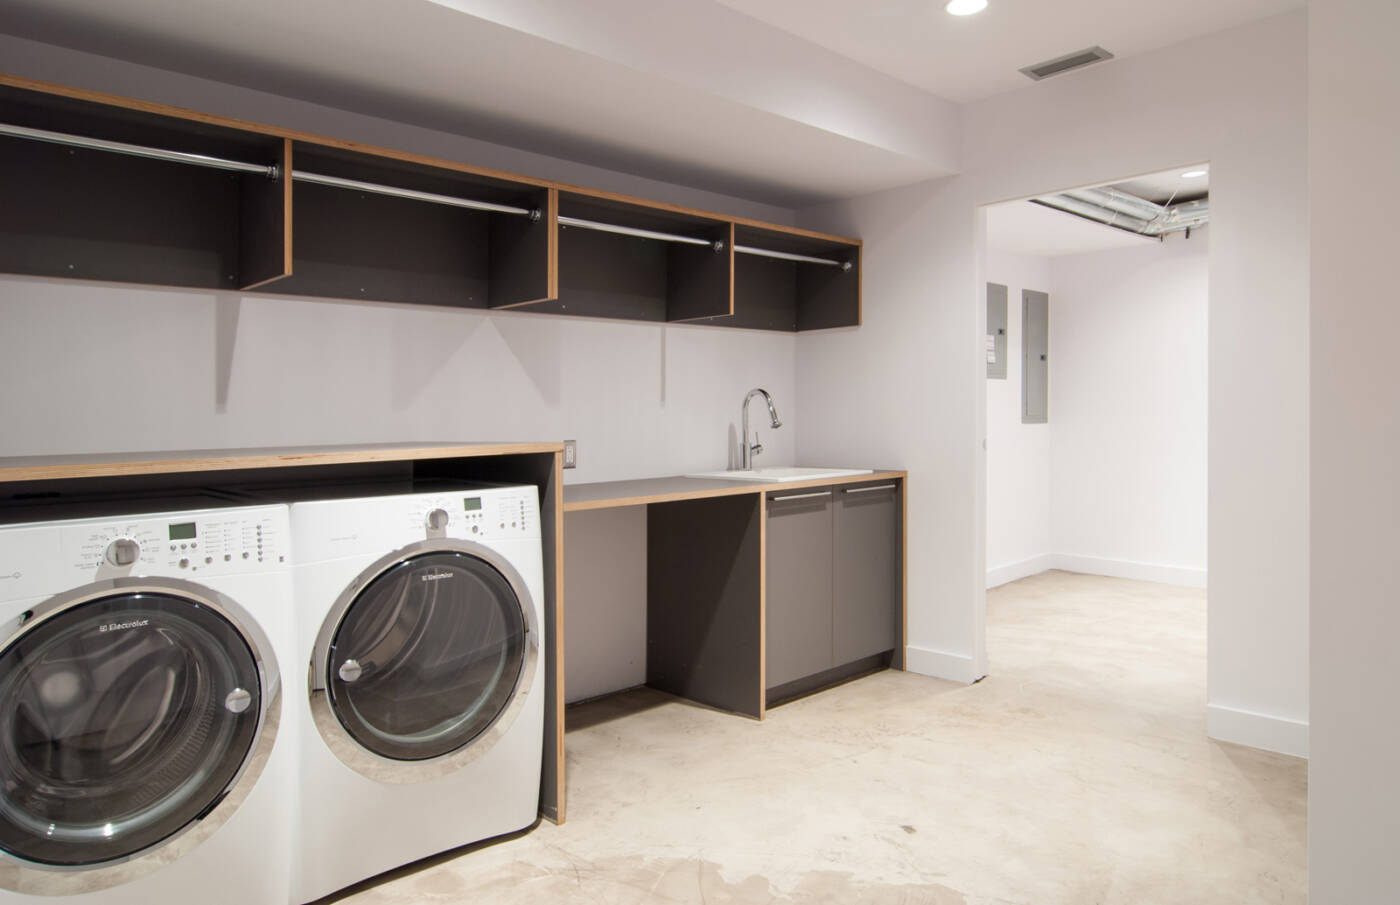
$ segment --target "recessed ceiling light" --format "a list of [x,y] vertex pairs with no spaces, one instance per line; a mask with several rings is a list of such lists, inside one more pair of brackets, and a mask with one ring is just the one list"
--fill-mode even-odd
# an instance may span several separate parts
[[957,16],[965,16],[974,14],[981,11],[987,7],[987,0],[949,0],[945,8],[948,13]]
[[1208,171],[1203,169],[1198,169],[1196,170],[1192,170],[1181,173],[1181,177],[1189,179],[1200,178],[1207,175]]

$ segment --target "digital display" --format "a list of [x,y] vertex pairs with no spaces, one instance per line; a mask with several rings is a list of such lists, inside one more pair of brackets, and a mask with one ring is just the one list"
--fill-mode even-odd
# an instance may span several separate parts
[[196,523],[192,522],[169,525],[169,540],[173,541],[182,540],[187,540],[196,538]]
[[482,507],[481,499],[476,497],[470,497],[468,498],[464,498],[464,510],[469,511],[479,511]]

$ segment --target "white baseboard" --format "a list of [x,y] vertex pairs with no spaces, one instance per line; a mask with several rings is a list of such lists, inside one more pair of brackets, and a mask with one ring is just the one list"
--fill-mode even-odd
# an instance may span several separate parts
[[1207,733],[1210,738],[1304,758],[1309,757],[1309,724],[1305,722],[1217,705],[1207,705]]
[[1207,570],[1061,553],[1052,553],[988,570],[985,585],[990,588],[1051,569],[1055,569],[1072,572],[1155,582],[1194,588],[1205,588],[1207,584]]
[[982,674],[976,670],[972,656],[953,654],[947,652],[911,646],[906,646],[905,670],[923,675],[968,684],[982,678]]
[[1079,555],[1061,553],[1052,555],[1055,563],[1053,567],[1066,571],[1155,582],[1195,588],[1206,588],[1206,570]]
[[1053,554],[1044,554],[1021,561],[988,569],[986,576],[986,588],[992,588],[1057,567],[1053,563],[1054,558]]

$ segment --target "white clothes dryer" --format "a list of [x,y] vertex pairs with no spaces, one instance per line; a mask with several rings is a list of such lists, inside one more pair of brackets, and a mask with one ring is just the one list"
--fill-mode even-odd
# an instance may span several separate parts
[[291,503],[295,590],[304,669],[296,697],[302,712],[300,798],[294,877],[295,899],[304,903],[377,874],[446,850],[531,827],[538,817],[543,736],[543,576],[537,487],[475,487],[416,493]]
[[[296,762],[283,703],[281,664],[293,661],[295,639],[286,506],[210,508],[211,499],[181,500],[177,511],[32,521],[0,527],[0,902],[107,905],[287,903],[290,896],[290,834]],[[168,504],[136,501],[123,504],[131,511]]]

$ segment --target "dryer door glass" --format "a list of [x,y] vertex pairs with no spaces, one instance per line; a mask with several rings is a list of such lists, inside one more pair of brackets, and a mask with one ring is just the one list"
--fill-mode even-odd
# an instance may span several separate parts
[[112,595],[81,603],[36,623],[0,653],[0,849],[29,862],[66,867],[98,865],[132,856],[170,838],[212,810],[239,774],[256,737],[262,707],[259,667],[246,641],[233,625],[209,607],[173,594],[143,592]]
[[343,726],[358,743],[375,754],[397,760],[426,760],[461,749],[488,728],[508,705],[519,681],[525,657],[526,626],[522,603],[504,576],[484,560],[460,551],[436,551],[408,558],[380,573],[352,600],[330,642],[326,681],[330,705]]

